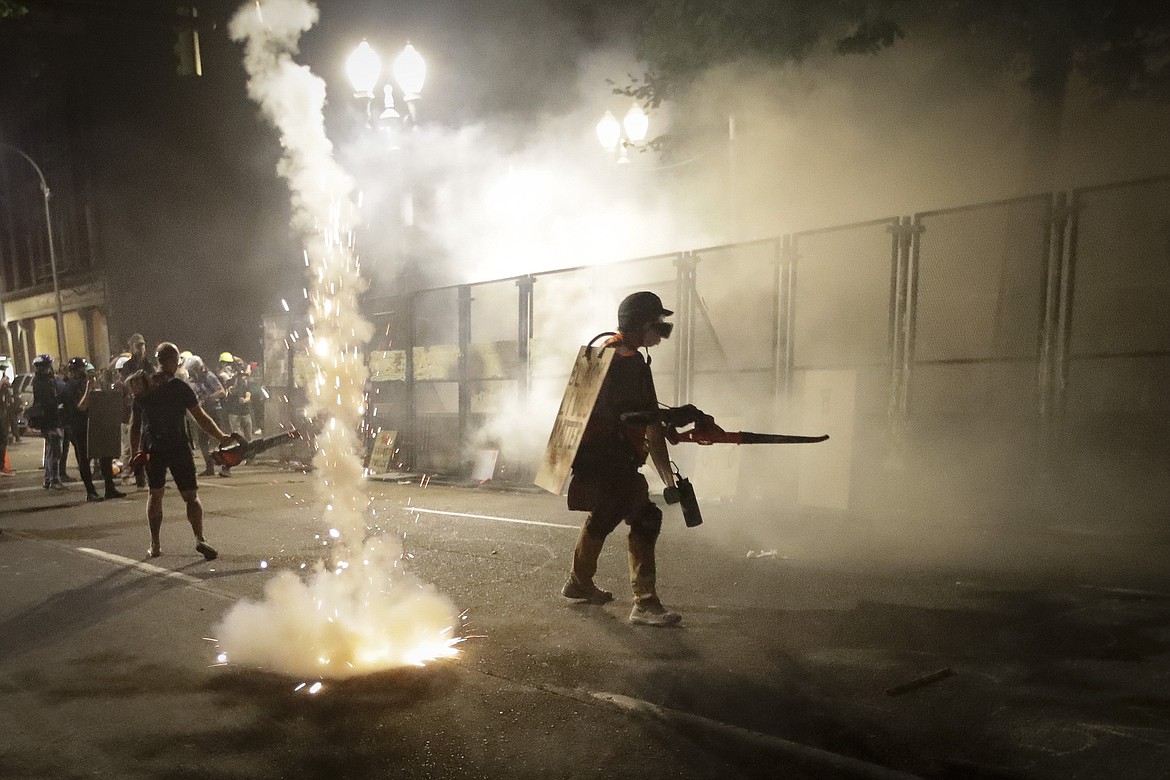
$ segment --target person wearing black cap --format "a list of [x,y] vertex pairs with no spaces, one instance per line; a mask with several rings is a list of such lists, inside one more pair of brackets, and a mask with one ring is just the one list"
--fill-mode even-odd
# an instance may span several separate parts
[[662,320],[670,314],[656,294],[644,290],[625,297],[618,309],[618,332],[603,345],[616,351],[581,439],[568,492],[568,509],[589,512],[576,543],[569,577],[561,592],[566,597],[601,605],[613,599],[612,593],[598,588],[593,580],[605,538],[623,522],[629,525],[628,557],[634,604],[628,620],[634,624],[669,626],[681,622],[681,614],[665,609],[657,595],[655,550],[663,515],[650,498],[647,480],[639,471],[649,455],[648,426],[622,422],[622,413],[655,411],[659,408],[649,363],[638,350],[654,347],[671,334],[673,325]]

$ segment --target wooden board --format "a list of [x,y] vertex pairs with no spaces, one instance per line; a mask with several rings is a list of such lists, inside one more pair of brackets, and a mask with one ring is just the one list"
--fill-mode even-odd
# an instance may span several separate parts
[[389,430],[384,430],[377,432],[368,468],[371,473],[385,473],[392,470],[392,465],[396,465],[395,458],[397,431]]
[[557,495],[562,493],[568,480],[580,442],[605,378],[614,358],[615,350],[582,346],[578,353],[539,469],[533,484]]

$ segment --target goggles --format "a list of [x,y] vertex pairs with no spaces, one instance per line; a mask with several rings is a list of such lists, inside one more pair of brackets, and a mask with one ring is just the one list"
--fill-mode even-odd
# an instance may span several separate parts
[[673,331],[674,324],[669,322],[658,321],[656,322],[652,322],[647,325],[648,329],[658,334],[663,339],[668,339]]

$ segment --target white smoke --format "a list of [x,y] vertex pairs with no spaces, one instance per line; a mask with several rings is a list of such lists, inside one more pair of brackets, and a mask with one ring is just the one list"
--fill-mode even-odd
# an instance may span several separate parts
[[367,375],[360,348],[371,336],[371,326],[360,314],[357,298],[364,286],[352,248],[356,212],[349,198],[353,183],[332,157],[333,148],[324,128],[325,83],[292,59],[300,36],[317,21],[317,7],[302,0],[270,0],[242,6],[228,27],[232,39],[244,42],[249,94],[279,132],[284,153],[277,169],[291,190],[294,227],[301,233],[310,265],[310,341],[315,373],[308,412],[320,422],[315,475],[332,557],[305,581],[286,571],[267,583],[263,602],[242,602],[229,612],[217,629],[222,660],[294,674],[342,677],[453,655],[455,610],[446,598],[397,570],[403,551],[397,540],[366,535],[369,500],[363,489],[357,430],[363,415],[363,387]]

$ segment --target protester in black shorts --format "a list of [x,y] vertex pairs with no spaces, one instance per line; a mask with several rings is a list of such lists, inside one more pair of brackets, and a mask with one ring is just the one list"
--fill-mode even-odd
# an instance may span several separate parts
[[161,554],[160,535],[162,520],[162,499],[165,492],[166,475],[169,471],[186,505],[186,514],[196,539],[196,550],[209,561],[217,558],[217,552],[205,540],[203,534],[203,509],[197,493],[197,480],[193,455],[185,421],[188,412],[202,430],[223,444],[233,441],[230,434],[224,432],[199,404],[193,391],[187,383],[175,376],[179,361],[179,351],[173,343],[165,342],[157,348],[158,371],[151,377],[132,375],[126,382],[135,396],[131,422],[131,444],[135,453],[147,453],[146,471],[150,493],[147,511],[151,537],[149,555],[154,558]]

